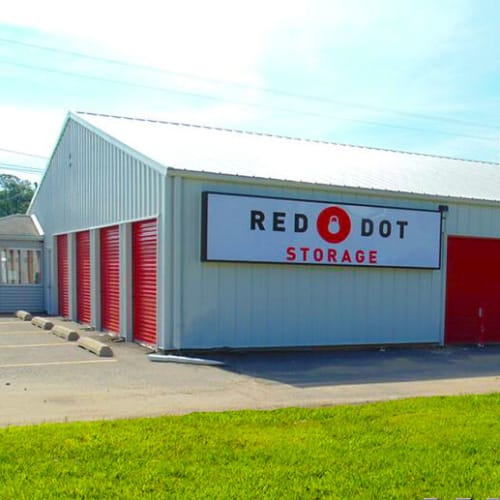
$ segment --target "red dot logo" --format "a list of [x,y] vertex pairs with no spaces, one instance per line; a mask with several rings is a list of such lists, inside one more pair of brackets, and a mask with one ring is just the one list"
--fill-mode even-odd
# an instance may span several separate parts
[[319,235],[326,241],[333,244],[342,242],[349,236],[351,229],[351,221],[347,212],[341,208],[336,206],[331,206],[321,211],[317,219],[316,225]]

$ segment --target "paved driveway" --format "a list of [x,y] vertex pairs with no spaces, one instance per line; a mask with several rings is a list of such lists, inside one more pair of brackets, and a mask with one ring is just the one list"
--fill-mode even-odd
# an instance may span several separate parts
[[[315,406],[367,402],[413,396],[500,392],[500,347],[433,349],[389,349],[385,351],[356,351],[281,353],[238,353],[210,356],[227,362],[225,367],[217,367],[151,362],[147,357],[148,350],[135,344],[111,343],[115,354],[114,358],[100,358],[57,337],[13,318],[2,317],[0,321],[0,426],[55,421],[121,418],[249,408],[268,409],[287,406]],[[68,323],[79,329],[78,324]]]

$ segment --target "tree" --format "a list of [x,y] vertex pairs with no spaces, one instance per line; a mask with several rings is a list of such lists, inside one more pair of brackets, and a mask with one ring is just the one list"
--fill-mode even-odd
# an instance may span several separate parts
[[0,217],[1,217],[13,214],[22,214],[26,213],[30,202],[34,194],[34,187],[29,181],[20,179],[14,175],[4,174],[0,174]]

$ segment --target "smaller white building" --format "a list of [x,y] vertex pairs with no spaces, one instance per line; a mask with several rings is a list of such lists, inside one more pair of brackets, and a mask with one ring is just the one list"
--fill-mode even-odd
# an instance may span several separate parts
[[42,268],[43,238],[36,223],[31,216],[23,215],[11,215],[0,219],[0,313],[10,313],[19,309],[23,309],[35,312],[45,311],[44,297],[42,281]]

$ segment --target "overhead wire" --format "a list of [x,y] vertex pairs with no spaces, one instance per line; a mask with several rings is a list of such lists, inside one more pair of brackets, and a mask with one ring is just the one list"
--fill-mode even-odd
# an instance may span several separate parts
[[36,154],[18,151],[0,147],[0,151],[6,152],[18,155],[21,155],[29,157],[44,159],[48,159],[48,157],[46,157]]
[[122,60],[93,55],[86,53],[57,48],[0,37],[0,42],[38,49],[106,63],[143,70],[156,72],[184,78],[222,85],[227,85],[240,88],[259,91],[292,98],[352,107],[419,119],[452,123],[461,125],[500,130],[500,125],[493,125],[428,114],[404,111],[391,108],[339,100],[335,100],[328,97],[297,93],[264,86],[252,85],[244,83],[221,79],[211,78],[191,73],[174,71],[149,65],[128,62]]
[[41,167],[34,167],[25,165],[13,164],[0,161],[0,167],[3,166],[6,170],[37,174],[37,173],[41,174],[44,172],[45,168]]
[[6,60],[0,60],[0,64],[5,64],[26,69],[46,72],[73,77],[93,80],[145,89],[197,98],[205,99],[217,102],[225,102],[251,108],[257,107],[270,110],[301,115],[342,120],[346,121],[370,126],[404,130],[423,133],[432,133],[449,136],[467,138],[482,141],[497,143],[495,138],[453,132],[433,129],[423,129],[419,128],[373,121],[350,118],[333,114],[329,114],[302,110],[296,110],[277,106],[258,103],[251,103],[228,98],[170,88],[149,85],[86,74],[61,70],[53,68],[32,65]]

